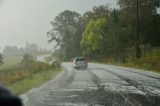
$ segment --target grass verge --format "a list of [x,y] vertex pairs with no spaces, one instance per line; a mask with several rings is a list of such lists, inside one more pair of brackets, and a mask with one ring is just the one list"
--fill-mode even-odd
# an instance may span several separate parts
[[47,81],[52,79],[53,78],[59,73],[63,70],[61,69],[56,69],[58,70],[54,70],[42,71],[38,73],[33,74],[33,75],[22,80],[16,82],[16,83],[9,85],[10,90],[14,92],[15,94],[20,95],[18,94],[22,94],[24,93],[30,89],[37,87],[38,87],[43,84]]
[[151,64],[146,64],[148,63],[141,65],[140,65],[133,63],[122,63],[117,65],[119,65],[119,66],[133,68],[140,69],[146,71],[150,71],[158,73],[160,73],[160,68],[159,67],[155,67]]

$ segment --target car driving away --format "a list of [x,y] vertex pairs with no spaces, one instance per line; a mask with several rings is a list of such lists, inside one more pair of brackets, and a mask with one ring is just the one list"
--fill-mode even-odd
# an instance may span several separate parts
[[88,66],[86,59],[83,57],[76,57],[73,62],[73,69],[86,69]]

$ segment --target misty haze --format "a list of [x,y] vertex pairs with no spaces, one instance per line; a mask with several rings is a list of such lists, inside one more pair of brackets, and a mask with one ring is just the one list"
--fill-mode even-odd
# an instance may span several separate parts
[[0,0],[0,106],[160,106],[160,29],[160,0],[77,0]]

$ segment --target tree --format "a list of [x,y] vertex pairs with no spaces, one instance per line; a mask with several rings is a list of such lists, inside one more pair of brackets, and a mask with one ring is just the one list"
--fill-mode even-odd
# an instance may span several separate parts
[[39,46],[35,43],[28,43],[27,41],[25,48],[25,53],[28,54],[32,54],[30,55],[37,54],[39,51]]
[[33,62],[33,57],[32,56],[28,54],[24,54],[23,58],[22,63],[28,64],[32,62]]
[[[136,37],[136,32],[138,33],[138,46],[139,45],[150,43],[151,45],[158,46],[160,45],[159,41],[160,37],[159,35],[160,33],[159,29],[160,27],[160,15],[158,14],[157,13],[157,8],[159,8],[160,6],[160,1],[158,0],[138,0],[138,26],[136,26],[136,10],[137,12],[136,4],[136,0],[119,0],[118,4],[120,5],[120,15],[119,17],[121,21],[126,27],[126,32],[130,39],[130,46],[135,45]],[[138,32],[136,30],[136,27],[138,27]]]
[[106,43],[107,38],[106,31],[105,33],[107,26],[107,20],[105,18],[101,18],[95,21],[93,20],[90,20],[88,24],[86,26],[81,42],[81,47],[82,47],[84,51],[84,55],[86,55],[90,54],[94,52],[99,52],[99,55],[102,55],[104,51],[104,46],[107,46],[107,41]]
[[138,19],[137,19],[139,23],[138,27],[138,31],[136,31],[136,0],[117,0],[120,7],[119,9],[109,9],[107,5],[103,5],[95,7],[93,7],[92,11],[86,11],[81,18],[81,15],[73,11],[66,10],[62,12],[51,22],[52,30],[48,32],[49,41],[56,41],[57,45],[55,46],[60,48],[55,51],[54,55],[58,55],[58,58],[69,59],[77,55],[81,55],[81,51],[84,56],[93,58],[98,59],[102,61],[107,58],[107,62],[110,58],[113,60],[119,61],[123,61],[128,60],[125,58],[136,56],[132,52],[136,51],[132,48],[139,47],[135,46],[136,36],[136,32],[138,32],[139,38],[137,41],[140,48],[136,50],[140,52],[143,45],[149,44],[152,46],[160,46],[160,18],[160,14],[157,13],[157,10],[160,6],[160,0],[138,0],[139,2],[137,6],[139,7],[138,11],[139,15]]
[[83,14],[83,18],[85,23],[86,26],[87,24],[91,19],[96,20],[100,18],[108,18],[110,12],[110,8],[109,10],[108,5],[101,5],[99,6],[94,6],[92,10],[93,11],[88,11]]
[[111,10],[110,13],[108,21],[108,27],[106,32],[107,36],[107,41],[106,41],[108,45],[106,51],[108,55],[108,57],[112,58],[117,61],[120,60],[118,61],[122,61],[125,55],[124,52],[127,47],[129,47],[130,39],[129,41],[130,37],[127,35],[126,30],[127,32],[125,24],[121,23],[120,19],[119,18],[120,13],[119,10],[113,9],[115,10]]
[[77,56],[81,54],[80,42],[82,33],[83,31],[83,18],[82,20],[81,15],[73,11],[67,10],[64,11],[58,14],[59,15],[55,17],[54,21],[51,21],[52,29],[52,30],[47,33],[48,37],[50,42],[54,41],[56,42],[56,46],[54,47],[59,47],[63,55],[64,53],[64,59],[69,59],[75,56]]
[[5,46],[3,50],[3,54],[6,55],[22,55],[22,53],[18,47],[16,46]]

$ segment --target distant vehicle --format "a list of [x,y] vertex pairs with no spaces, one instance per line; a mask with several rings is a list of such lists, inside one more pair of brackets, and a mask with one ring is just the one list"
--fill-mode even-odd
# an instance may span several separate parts
[[73,61],[73,68],[76,69],[82,69],[80,68],[85,69],[88,67],[88,64],[85,58],[83,57],[76,57]]

